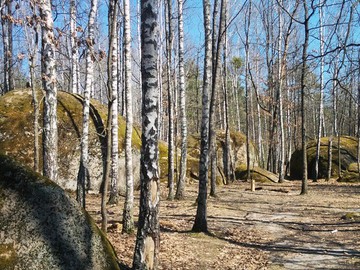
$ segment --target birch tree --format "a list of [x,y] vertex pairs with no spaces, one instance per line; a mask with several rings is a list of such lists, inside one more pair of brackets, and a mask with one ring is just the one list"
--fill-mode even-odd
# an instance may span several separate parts
[[12,0],[2,0],[5,2],[0,6],[1,20],[2,28],[3,50],[4,54],[3,59],[3,73],[4,71],[3,80],[3,87],[2,92],[5,93],[14,89],[14,83],[13,60],[13,27],[12,20],[13,22],[12,13]]
[[[284,59],[283,54],[285,57],[285,53],[286,52],[282,53],[282,43],[283,37],[282,33],[283,25],[283,21],[282,12],[280,6],[278,7],[279,19],[279,23],[278,27],[279,31],[278,42],[278,91],[279,113],[279,118],[280,140],[280,146],[279,169],[279,181],[280,183],[284,182],[284,178],[285,170],[284,166],[285,158],[285,139],[284,128],[283,105],[283,78],[283,70],[285,67],[283,64]],[[281,6],[282,4],[282,0],[280,0]]]
[[[232,157],[231,140],[230,136],[229,103],[228,99],[229,99],[227,79],[227,72],[228,68],[227,61],[227,35],[226,30],[224,34],[223,57],[223,73],[222,86],[224,94],[224,106],[225,138],[224,161],[224,171],[227,184],[228,183],[235,180],[234,165],[233,167]],[[224,20],[225,26],[227,23],[227,4],[224,0]]]
[[[117,94],[116,88],[117,84],[116,80],[117,78],[117,68],[116,53],[117,49],[116,36],[117,38],[116,28],[117,0],[111,0],[109,4],[108,16],[109,24],[109,50],[107,60],[107,71],[108,77],[107,81],[108,99],[108,112],[106,142],[107,142],[106,155],[106,159],[104,167],[103,180],[103,184],[101,206],[102,223],[101,228],[105,234],[107,230],[107,216],[106,203],[109,181],[111,175],[111,192],[109,200],[109,203],[116,203],[117,197],[117,187],[114,181],[117,181],[118,172],[116,167],[115,171],[115,165],[117,168],[118,155],[117,157],[118,148],[117,144],[118,140],[117,133],[117,126],[115,131],[114,124],[117,125],[117,107],[116,103],[114,100],[114,93]],[[116,112],[116,119],[113,118]],[[116,138],[112,138],[115,134]],[[113,149],[115,145],[117,147]]]
[[134,222],[133,221],[133,202],[134,198],[133,191],[133,172],[132,149],[132,137],[133,121],[132,104],[131,67],[131,40],[130,17],[130,0],[124,0],[124,38],[125,80],[125,93],[126,99],[125,103],[126,109],[126,123],[125,146],[126,187],[126,195],[123,216],[123,231],[128,233],[133,231]]
[[91,184],[89,172],[88,168],[89,158],[89,118],[90,96],[94,81],[94,34],[95,29],[94,25],[97,11],[98,0],[92,0],[90,10],[88,22],[88,34],[86,40],[86,72],[84,93],[83,108],[83,127],[81,143],[81,153],[80,162],[77,181],[77,200],[84,209],[85,207],[85,184],[87,180],[89,184],[89,188],[91,188]]
[[36,69],[37,59],[39,40],[39,26],[38,22],[34,18],[38,17],[36,10],[36,6],[31,3],[31,11],[34,16],[28,17],[27,22],[25,29],[25,36],[27,45],[27,49],[29,56],[29,62],[30,84],[32,92],[32,102],[34,114],[33,120],[34,136],[34,160],[33,158],[34,164],[33,168],[35,172],[40,172],[40,161],[39,135],[40,131],[39,122],[39,114],[40,116],[39,107],[39,102],[36,87]]
[[166,63],[167,69],[166,77],[167,75],[168,112],[168,186],[169,190],[168,195],[168,199],[172,200],[174,196],[174,110],[173,91],[171,75],[172,63],[172,47],[173,41],[172,18],[172,0],[167,0],[165,4],[166,9],[165,14],[165,20],[166,28],[165,26],[166,46],[166,53],[167,59]]
[[140,206],[138,228],[133,263],[133,269],[156,269],[158,265],[158,257],[160,241],[160,230],[158,213],[159,211],[160,189],[159,170],[158,161],[159,157],[158,140],[158,120],[159,98],[157,61],[158,57],[158,37],[159,33],[158,16],[158,0],[141,0],[141,40],[142,44],[141,49],[142,54],[141,61],[142,90],[143,94],[142,101],[142,145],[141,149],[140,198]]
[[51,4],[50,0],[42,0],[38,2],[40,14],[42,22],[41,28],[42,30],[42,47],[41,51],[42,59],[41,65],[42,79],[42,83],[45,94],[44,102],[43,121],[43,174],[55,182],[57,182],[58,174],[58,162],[57,158],[58,148],[57,113],[57,94],[55,60],[55,39],[53,29],[53,20],[51,10]]
[[184,197],[184,192],[186,176],[187,151],[187,129],[186,110],[185,103],[186,105],[185,88],[185,83],[184,60],[184,40],[183,17],[183,0],[178,0],[178,39],[179,71],[179,85],[180,111],[181,133],[181,150],[180,167],[180,171],[178,183],[177,187],[176,198],[180,199]]
[[[318,130],[317,135],[316,155],[315,158],[315,176],[314,181],[316,182],[318,178],[319,166],[320,149],[321,143],[321,137],[323,132],[322,130],[324,118],[323,102],[324,88],[324,80],[323,76],[324,72],[325,61],[324,57],[321,57],[320,60],[320,77],[319,94],[320,92],[319,100],[320,98],[319,105]],[[320,51],[320,55],[322,56],[324,53],[324,37],[323,30],[324,32],[323,25],[323,4],[322,0],[319,0],[319,31]]]
[[252,178],[251,180],[250,165],[250,113],[250,107],[249,94],[250,90],[249,81],[249,36],[251,17],[251,13],[252,1],[250,0],[249,3],[248,12],[245,23],[245,98],[246,120],[246,153],[247,175],[247,181],[251,181],[251,190],[255,192],[255,182]]
[[110,61],[108,64],[110,73],[108,74],[110,82],[108,83],[109,99],[109,106],[111,106],[111,115],[108,117],[111,117],[111,159],[110,176],[111,182],[109,204],[117,204],[118,200],[118,191],[117,187],[118,183],[118,151],[119,147],[118,142],[118,107],[117,74],[117,59],[118,55],[117,46],[118,33],[117,24],[118,4],[118,0],[111,0],[109,5],[110,33],[110,39],[109,43],[110,48],[109,51]]
[[200,150],[199,173],[199,187],[197,205],[197,210],[194,224],[191,230],[198,232],[207,232],[207,192],[208,170],[209,132],[209,95],[212,69],[211,64],[211,37],[210,14],[210,4],[209,0],[203,0],[204,31],[205,33],[205,46],[204,69],[202,103],[201,135]]
[[71,70],[70,77],[71,75],[70,83],[71,81],[70,90],[71,92],[77,94],[79,90],[79,65],[78,60],[79,56],[78,54],[77,35],[76,22],[77,18],[76,11],[76,0],[70,0],[70,47],[71,55],[70,59],[71,63]]

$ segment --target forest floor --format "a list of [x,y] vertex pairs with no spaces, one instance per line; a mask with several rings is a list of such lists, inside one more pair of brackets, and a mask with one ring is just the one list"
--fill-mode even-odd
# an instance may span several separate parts
[[[161,194],[160,219],[161,230],[160,261],[159,269],[270,269],[274,270],[287,269],[360,269],[360,184],[341,184],[333,181],[327,182],[309,183],[309,194],[304,196],[299,195],[301,183],[297,181],[287,181],[281,184],[257,184],[258,191],[250,192],[249,183],[239,182],[230,185],[217,187],[217,198],[209,197],[207,210],[209,234],[191,232],[196,209],[197,184],[187,184],[186,200],[180,201],[166,201],[167,190],[164,186]],[[115,249],[124,269],[131,267],[136,235],[121,234],[121,226],[123,203],[123,197],[118,206],[108,206],[109,218],[108,237]],[[89,212],[100,226],[100,195],[90,195],[87,202]],[[135,219],[137,219],[139,192],[136,196]],[[349,218],[343,218],[347,213]]]

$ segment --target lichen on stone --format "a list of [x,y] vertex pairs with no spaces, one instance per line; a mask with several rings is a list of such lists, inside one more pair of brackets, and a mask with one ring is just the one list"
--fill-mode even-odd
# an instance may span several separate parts
[[[113,249],[107,239],[102,235],[92,219],[85,211],[80,208],[75,200],[71,199],[69,195],[57,185],[51,181],[37,174],[13,161],[8,157],[0,155],[0,196],[2,203],[0,210],[0,232],[6,232],[0,234],[0,265],[13,262],[12,269],[115,269],[119,269],[117,259]],[[13,252],[9,253],[9,244],[13,244]],[[7,259],[14,257],[7,254],[17,254],[15,259]]]

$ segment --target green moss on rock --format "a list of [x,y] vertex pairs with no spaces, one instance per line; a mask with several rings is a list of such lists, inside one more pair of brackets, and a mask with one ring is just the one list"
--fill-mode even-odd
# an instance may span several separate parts
[[337,180],[338,182],[353,183],[360,183],[360,177],[359,173],[355,172],[348,171],[344,171],[341,176]]
[[[340,136],[340,141],[341,170],[344,171],[348,168],[349,164],[356,162],[357,152],[357,139],[353,137],[347,136]],[[319,173],[318,178],[326,178],[327,174],[328,148],[328,144],[329,138],[325,137],[321,138],[319,162],[318,171]],[[303,166],[302,157],[302,150],[297,150],[291,155],[290,168],[290,177],[293,179],[302,179],[302,170]],[[308,177],[313,179],[315,176],[315,168],[316,146],[316,140],[308,141],[307,150],[307,157]],[[338,174],[339,167],[338,156],[338,142],[337,138],[333,138],[332,159],[332,175]]]
[[[20,89],[9,92],[0,97],[0,153],[6,154],[13,157],[20,162],[29,166],[33,167],[34,149],[34,143],[33,120],[34,114],[32,104],[32,95],[30,89]],[[59,172],[59,183],[64,189],[75,190],[80,157],[80,148],[82,132],[82,122],[83,98],[79,95],[58,91],[57,117],[58,119],[58,150]],[[90,109],[89,134],[89,151],[90,157],[89,162],[90,180],[92,180],[92,187],[94,191],[99,191],[102,176],[103,166],[106,144],[105,136],[106,132],[105,128],[107,120],[107,107],[95,100],[91,100]],[[134,159],[134,180],[138,184],[139,174],[137,169],[139,162],[135,162],[140,156],[141,136],[138,128],[134,126],[132,140]],[[123,118],[119,116],[119,146],[120,160],[124,161],[124,138],[126,126]],[[125,185],[124,176],[125,172],[124,166],[119,166],[119,190],[123,192]],[[42,125],[42,117],[43,95],[42,91],[37,91],[38,99],[40,101],[40,109],[39,124]],[[39,138],[39,152],[42,153],[42,136],[40,133]],[[42,166],[42,155],[40,155],[40,169]]]
[[[278,176],[268,171],[256,166],[250,168],[250,175],[251,173],[250,179],[254,179],[255,181],[264,183],[267,182],[278,182]],[[243,180],[247,180],[247,168],[246,164],[239,164],[236,168],[235,174],[237,179]]]

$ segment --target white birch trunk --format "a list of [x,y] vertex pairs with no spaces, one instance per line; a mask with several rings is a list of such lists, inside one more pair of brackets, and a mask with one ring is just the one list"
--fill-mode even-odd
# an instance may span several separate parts
[[[319,109],[318,127],[317,138],[316,154],[315,159],[315,177],[314,181],[318,181],[317,180],[319,176],[318,174],[319,170],[319,161],[320,151],[322,131],[324,119],[323,101],[324,89],[324,75],[323,77],[325,63],[324,62],[324,57],[322,56],[320,59],[320,84]],[[323,7],[322,0],[319,0],[319,29],[320,35],[319,33],[320,45],[320,55],[324,54],[324,35],[323,30],[324,32],[323,25]]]
[[132,148],[132,140],[133,118],[132,99],[131,68],[131,40],[130,17],[130,0],[124,0],[124,44],[125,76],[125,81],[126,113],[126,124],[125,147],[125,157],[126,161],[125,165],[126,169],[126,195],[123,216],[123,232],[129,233],[133,231],[134,224],[133,219],[133,208],[134,196],[133,191],[134,187],[133,180],[133,171]]
[[[283,24],[282,17],[282,11],[280,7],[278,7],[279,17],[279,23],[278,30],[279,28],[278,47],[278,88],[279,108],[280,142],[279,165],[279,181],[280,183],[284,182],[284,178],[285,170],[284,166],[285,156],[285,139],[284,132],[283,101],[283,97],[282,93],[283,89],[283,68],[285,68],[283,64],[284,60],[285,54],[282,53],[282,42],[283,38],[282,33]],[[282,5],[282,0],[280,0],[280,5]]]
[[[35,172],[40,172],[40,160],[39,135],[40,131],[39,120],[40,113],[39,108],[39,103],[38,96],[36,88],[36,67],[38,50],[39,38],[39,30],[38,28],[39,24],[32,22],[35,25],[29,25],[29,29],[31,27],[33,31],[29,31],[28,27],[24,28],[28,54],[29,54],[29,64],[30,82],[32,93],[32,102],[34,115],[33,119],[34,137],[33,152],[34,150],[33,167]],[[31,10],[32,14],[36,14],[36,7],[32,5]]]
[[[245,35],[246,33],[245,42],[245,86],[246,118],[246,153],[247,175],[247,181],[250,181],[251,177],[250,170],[250,132],[249,128],[250,122],[250,107],[249,94],[250,90],[249,83],[249,36],[250,26],[251,8],[251,4],[252,4],[251,0],[250,0],[248,14],[246,20]],[[251,179],[251,190],[255,192],[255,185],[254,187],[255,182]]]
[[94,26],[96,14],[97,10],[98,0],[92,0],[91,5],[88,22],[88,34],[86,40],[87,49],[86,54],[86,65],[85,86],[84,90],[83,113],[83,127],[81,143],[81,152],[80,163],[77,182],[77,200],[84,209],[85,207],[85,185],[87,180],[88,184],[88,189],[91,189],[91,182],[88,168],[89,158],[89,118],[90,98],[91,90],[93,86],[94,82],[94,39]]
[[172,61],[172,51],[173,35],[171,18],[172,10],[171,0],[167,0],[165,4],[166,6],[166,12],[165,16],[166,26],[166,41],[167,63],[167,76],[168,98],[168,186],[169,190],[168,195],[168,199],[172,200],[174,196],[174,106],[172,81],[171,77]]
[[117,204],[118,200],[118,187],[117,189],[118,181],[118,151],[119,147],[118,142],[118,93],[117,88],[118,84],[117,81],[118,77],[117,72],[118,42],[117,44],[118,40],[117,17],[118,12],[117,1],[114,1],[113,6],[112,23],[111,27],[112,37],[110,40],[111,52],[111,87],[109,95],[111,98],[110,105],[111,103],[111,163],[110,176],[111,182],[109,203]]
[[56,84],[55,39],[53,29],[53,22],[51,10],[51,4],[50,0],[41,0],[39,3],[39,8],[42,21],[42,69],[42,83],[45,93],[43,119],[43,174],[55,182],[57,182],[58,174],[58,162],[57,158],[58,148],[57,113],[57,88]]
[[141,64],[142,88],[143,95],[142,104],[142,137],[141,160],[140,187],[141,185],[139,219],[136,243],[133,262],[133,269],[157,269],[159,256],[160,234],[160,230],[158,213],[159,211],[160,189],[159,170],[158,161],[159,157],[158,140],[158,118],[159,98],[157,60],[158,58],[158,37],[159,33],[158,22],[158,0],[141,0],[141,24],[142,58]]
[[184,197],[186,174],[187,152],[187,123],[185,105],[186,107],[185,86],[184,58],[184,40],[183,17],[183,0],[178,0],[178,39],[179,45],[178,49],[179,57],[179,90],[180,108],[181,142],[181,150],[180,169],[180,173],[177,187],[176,198],[180,199]]
[[71,0],[70,3],[70,39],[71,61],[71,89],[70,91],[75,94],[79,94],[79,77],[78,79],[79,71],[79,65],[78,60],[79,56],[78,54],[77,37],[76,22],[77,18],[76,11],[76,0]]
[[[236,75],[235,75],[233,83],[233,89],[235,98],[236,114],[237,122],[236,120],[237,126],[237,131],[241,132],[241,124],[240,111],[240,107],[239,102],[240,104],[239,95],[239,90],[237,84],[237,80]],[[237,72],[237,69],[236,70]]]

